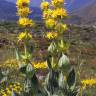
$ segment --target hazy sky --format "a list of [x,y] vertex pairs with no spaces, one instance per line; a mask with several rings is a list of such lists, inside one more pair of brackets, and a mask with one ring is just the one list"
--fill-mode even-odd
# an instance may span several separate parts
[[[33,6],[40,7],[40,4],[42,0],[31,0],[32,3],[30,4]],[[70,10],[70,7],[74,1],[82,1],[80,0],[64,0],[68,3],[66,5],[69,10]],[[8,0],[6,1],[14,2],[14,3],[18,0]],[[48,1],[52,1],[50,0],[45,0]]]
[[[32,4],[32,6],[38,6],[38,8],[42,0],[31,0]],[[18,0],[8,0],[6,1],[16,2]],[[49,1],[51,0],[46,0]]]
[[[32,4],[32,6],[38,6],[39,7],[42,0],[31,0]],[[6,1],[14,2],[14,3],[18,0],[8,0]],[[66,0],[67,2],[70,1],[71,2],[75,0]],[[45,1],[49,1],[51,0],[47,0]]]
[[[66,5],[68,9],[77,9],[81,7],[83,7],[93,2],[94,1],[96,1],[96,0],[65,0],[67,4]],[[39,7],[42,0],[31,0],[32,4],[32,6],[34,6]],[[14,3],[18,0],[6,0],[9,1],[14,2]],[[47,0],[45,1],[49,1],[51,0]]]

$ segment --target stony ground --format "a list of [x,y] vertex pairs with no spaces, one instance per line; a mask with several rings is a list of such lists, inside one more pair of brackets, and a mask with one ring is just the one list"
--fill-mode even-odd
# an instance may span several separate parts
[[[65,32],[64,37],[66,39],[70,42],[71,45],[69,50],[68,53],[68,54],[70,58],[71,64],[73,64],[75,67],[77,64],[81,65],[82,69],[85,72],[82,72],[82,74],[87,74],[87,71],[89,75],[90,74],[90,76],[96,76],[96,42],[95,44],[96,40],[96,30],[95,26],[91,26],[87,25],[86,26],[82,25],[84,26],[78,25],[69,25],[69,29],[68,32]],[[1,64],[6,60],[9,58],[14,58],[14,42],[16,42],[16,37],[19,31],[23,30],[21,29],[14,23],[1,23],[0,26],[0,64]],[[34,31],[35,42],[39,43],[39,48],[43,49],[48,47],[47,46],[48,42],[42,37],[43,32],[45,31],[43,27],[43,23],[42,25],[39,21],[38,25],[36,25],[34,29],[36,30],[32,31],[33,33]],[[85,76],[87,75],[83,75]],[[90,72],[89,71],[90,69]]]
[[[64,38],[68,41],[69,41],[71,45],[69,50],[68,53],[67,53],[70,58],[71,64],[74,66],[76,66],[77,72],[78,74],[78,69],[81,69],[79,70],[80,72],[81,78],[96,78],[96,30],[95,26],[83,25],[69,25],[69,29],[66,33],[65,31]],[[9,59],[13,59],[15,58],[14,49],[14,44],[16,41],[17,34],[22,31],[14,22],[10,23],[6,22],[8,23],[0,23],[0,65],[3,64]],[[45,53],[48,45],[48,41],[43,38],[43,32],[45,32],[43,24],[40,21],[35,27],[33,32],[32,28],[31,30],[34,34],[34,42],[35,42],[40,46],[36,46],[40,49],[43,50],[44,54]],[[96,95],[94,95],[96,92],[96,88],[94,88],[88,91],[91,92],[91,96],[96,96]],[[36,57],[37,56],[39,55],[39,50],[37,53],[37,51],[34,53]],[[43,58],[38,58],[41,59]],[[93,95],[92,94],[93,92]]]

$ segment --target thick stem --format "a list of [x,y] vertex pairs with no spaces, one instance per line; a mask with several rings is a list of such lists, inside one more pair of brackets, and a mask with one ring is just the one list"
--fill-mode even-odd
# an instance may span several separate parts
[[51,65],[53,69],[54,65],[54,57],[52,55],[52,60],[51,64],[53,65]]
[[25,57],[27,54],[27,48],[26,43],[24,43],[24,47]]

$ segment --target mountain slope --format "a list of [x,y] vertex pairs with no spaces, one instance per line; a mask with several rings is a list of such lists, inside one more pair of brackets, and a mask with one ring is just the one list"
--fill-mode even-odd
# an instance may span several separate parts
[[[76,12],[72,12],[71,15],[71,16],[75,18],[76,15],[78,17],[82,20],[80,20],[82,24],[88,24],[92,23],[92,24],[96,23],[96,1],[92,2],[89,6],[88,4],[87,6],[75,11]],[[77,21],[79,20],[78,18]]]
[[[91,24],[89,23],[94,24],[96,21],[96,10],[95,12],[96,8],[96,0],[90,0],[92,1],[88,0],[76,0],[78,1],[74,0],[66,0],[69,5],[66,4],[67,9],[70,10],[69,8],[71,8],[71,11],[69,11],[69,16],[71,16],[70,21],[69,19],[69,23],[82,24]],[[10,0],[5,1],[7,0],[0,0],[0,21],[5,20],[3,21],[10,20],[17,20],[18,18],[16,15],[16,7],[15,3],[16,2],[12,3],[14,0],[11,0],[12,1],[10,2],[9,3]],[[32,11],[32,15],[31,13],[30,18],[37,20],[41,20],[41,13],[42,15],[40,8],[36,7],[31,7]],[[34,0],[35,4],[37,2]],[[39,6],[38,3],[37,5]],[[40,1],[39,2],[40,4]],[[85,4],[82,4],[83,3]]]
[[[16,10],[17,12],[16,5],[14,3],[6,1],[7,0],[0,0],[0,21],[13,20],[17,20],[18,18],[16,15]],[[41,16],[41,10],[39,8],[35,7],[31,7],[32,11],[32,14],[30,16],[31,18],[36,19],[42,19],[40,18]]]
[[[96,1],[96,0],[65,0],[66,6],[69,11],[73,11],[77,9],[79,9],[85,6],[89,5],[93,2]],[[40,4],[42,0],[29,0],[31,1],[31,5],[36,7],[40,7]],[[17,0],[5,0],[11,2],[16,3]],[[45,0],[50,2],[52,0]]]
[[71,12],[71,11],[75,11],[82,8],[87,6],[96,1],[96,0],[66,0],[67,6],[66,4],[67,9]]
[[16,15],[15,11],[16,12],[15,4],[11,3],[8,2],[4,0],[0,0],[0,20],[8,20],[6,19],[10,20],[11,19],[12,20],[17,18]]

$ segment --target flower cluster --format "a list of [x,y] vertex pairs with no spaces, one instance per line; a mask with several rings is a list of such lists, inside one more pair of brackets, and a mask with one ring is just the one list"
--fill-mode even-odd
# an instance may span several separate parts
[[53,10],[53,12],[52,16],[54,19],[67,17],[67,11],[63,8],[57,8]]
[[50,29],[54,27],[56,25],[56,21],[53,19],[49,19],[45,21],[46,27]]
[[[32,34],[30,32],[30,27],[33,27],[34,25],[34,23],[32,19],[28,18],[28,16],[31,12],[29,5],[30,4],[30,0],[17,0],[17,4],[16,2],[17,8],[17,14],[19,17],[18,23],[22,28],[23,26],[24,31],[19,34],[17,38],[18,40],[19,41],[23,41],[24,48],[23,46],[24,50],[24,53],[23,51],[21,55],[20,53],[20,56],[23,62],[24,61],[25,61],[27,62],[24,63],[28,63],[27,61],[26,60],[30,61],[29,60],[31,56],[28,48],[29,42],[29,40],[33,39],[32,38]],[[21,43],[17,43],[19,44]]]
[[84,87],[88,87],[86,86],[93,87],[91,86],[96,85],[96,79],[84,79],[86,80],[82,80],[81,82]]
[[43,62],[32,62],[33,65],[35,69],[46,69],[47,67],[47,62],[45,61]]
[[30,4],[30,0],[17,0],[16,4],[18,8],[21,8],[26,7]]
[[[67,17],[67,11],[63,8],[64,0],[51,0],[51,4],[49,4],[49,2],[44,1],[41,3],[41,9],[43,9],[43,17],[47,18],[46,17],[49,17],[50,18],[51,17],[52,18],[58,19],[58,18],[64,18],[64,17]],[[51,6],[51,9],[50,6]],[[46,16],[46,15],[48,15]],[[59,5],[59,6],[58,6]],[[50,15],[49,14],[50,14]],[[49,15],[49,16],[48,16]]]
[[51,1],[53,6],[59,6],[63,5],[64,1],[65,0],[53,0]]
[[28,39],[26,40],[31,39],[32,39],[32,35],[29,33],[25,32],[21,32],[18,37],[18,39],[19,41],[24,40]]
[[18,11],[17,15],[24,17],[22,16],[26,17],[29,13],[31,13],[30,9],[27,7],[23,8],[18,9]]
[[60,34],[62,33],[63,34],[67,29],[67,25],[62,22],[64,20],[61,20],[67,17],[67,12],[63,6],[64,2],[64,0],[51,0],[51,3],[47,2],[48,1],[43,1],[41,4],[41,8],[43,11],[43,18],[45,21],[45,27],[46,25],[47,29],[51,29],[53,31],[54,29],[56,33],[57,31],[59,35]]
[[48,10],[44,10],[43,13],[43,19],[46,19],[51,18],[52,12],[52,10],[50,9],[46,9]]
[[19,84],[21,83],[16,82],[18,83],[11,84],[3,90],[2,88],[0,91],[0,96],[12,96],[12,91],[18,94],[20,94],[21,93],[23,89],[21,85]]
[[34,25],[33,21],[25,17],[21,17],[23,18],[20,18],[18,23],[22,26],[28,27],[32,27]]
[[56,39],[58,37],[58,33],[56,32],[47,32],[46,37],[47,38],[50,40],[52,39]]
[[41,4],[41,9],[43,9],[44,10],[49,8],[49,2],[46,1]]
[[5,61],[3,65],[2,63],[0,66],[0,68],[4,69],[8,68],[6,69],[18,69],[18,67],[19,67],[16,59],[9,59]]
[[28,27],[29,25],[29,27],[33,26],[33,21],[27,18],[27,17],[31,12],[29,7],[30,1],[31,0],[17,0],[17,3],[16,3],[18,11],[17,14],[18,15],[20,16],[19,21],[18,23],[22,26],[24,27]]
[[[66,43],[64,46],[64,38],[63,40],[64,37],[63,36],[64,32],[68,29],[67,26],[63,21],[63,18],[64,20],[67,16],[68,15],[66,10],[63,5],[64,5],[64,1],[66,0],[51,0],[51,3],[44,1],[41,3],[41,8],[43,11],[43,18],[45,21],[45,25],[48,30],[49,28],[49,33],[48,31],[46,35],[45,33],[45,37],[46,37],[51,40],[58,39],[59,37],[59,42],[58,40],[59,44],[59,47],[58,45],[59,49],[63,50],[61,49],[63,49],[64,52],[65,48],[67,51],[68,46],[66,46]],[[62,39],[62,44],[60,40],[60,39]]]

